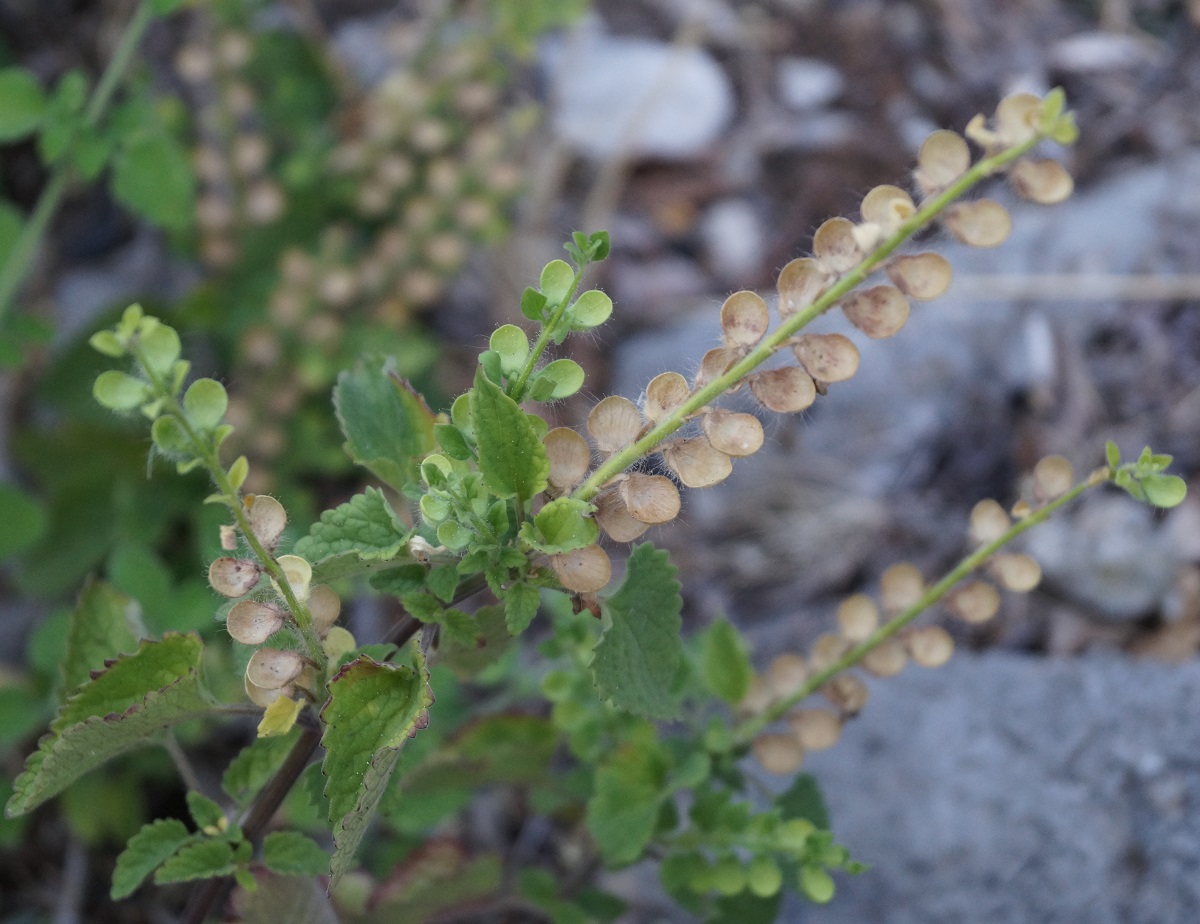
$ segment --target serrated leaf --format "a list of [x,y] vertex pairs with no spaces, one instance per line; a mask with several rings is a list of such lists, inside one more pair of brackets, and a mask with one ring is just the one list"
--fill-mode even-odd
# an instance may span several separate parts
[[264,839],[262,850],[262,859],[267,868],[278,874],[294,876],[317,876],[323,874],[328,868],[330,858],[328,853],[310,838],[296,831],[271,832]]
[[412,532],[402,524],[380,489],[367,488],[365,492],[355,496],[349,501],[321,514],[320,520],[311,527],[308,535],[296,541],[294,553],[316,564],[332,556],[352,554],[365,561],[378,561],[394,559],[404,548]]
[[593,793],[587,804],[586,823],[606,864],[614,866],[628,864],[638,859],[654,833],[662,802],[666,795],[664,787],[667,763],[653,741],[630,741],[616,750],[596,771]]
[[504,609],[506,623],[509,633],[515,636],[525,631],[537,614],[540,602],[540,594],[537,586],[524,582],[516,582],[507,589],[504,596]]
[[596,543],[600,531],[594,519],[586,515],[593,509],[587,502],[567,497],[562,497],[549,502],[540,510],[531,523],[527,521],[521,531],[521,538],[534,548],[548,554],[558,554],[585,548]]
[[114,196],[130,209],[153,223],[172,229],[182,229],[192,221],[195,195],[195,180],[187,153],[174,139],[164,133],[147,131],[137,133],[123,142],[113,158],[111,187]]
[[503,499],[515,497],[523,504],[546,487],[549,470],[549,461],[544,447],[535,429],[519,406],[486,377],[481,370],[477,370],[474,387],[471,392],[471,409],[477,445],[479,469],[489,490],[497,497]]
[[395,766],[403,743],[428,721],[426,710],[433,700],[428,688],[428,672],[418,650],[414,648],[417,668],[378,662],[363,655],[341,668],[328,685],[330,697],[320,714],[326,726],[321,740],[326,752],[322,768],[327,781],[325,788],[334,833],[335,851],[330,867],[331,888],[348,869]]
[[474,614],[474,635],[468,644],[460,644],[450,639],[441,640],[436,652],[436,665],[447,667],[461,677],[472,677],[499,659],[511,647],[512,637],[507,630],[504,606],[490,605],[479,608]]
[[217,803],[195,790],[189,790],[186,794],[186,800],[191,817],[198,828],[203,829],[212,827],[219,828],[223,825],[226,819],[224,813]]
[[151,872],[193,838],[183,823],[176,819],[159,819],[143,826],[130,840],[117,859],[113,874],[110,894],[113,900],[121,900],[132,894]]
[[683,654],[680,638],[682,600],[675,570],[666,552],[645,543],[635,547],[628,561],[626,577],[620,589],[602,603],[602,611],[612,622],[596,646],[591,667],[594,682],[601,697],[632,713],[651,718],[671,718],[678,710],[671,688]]
[[47,104],[46,94],[34,74],[22,68],[13,67],[0,70],[0,142],[9,142],[23,137],[36,129],[45,115]]
[[224,877],[232,874],[236,868],[234,846],[224,840],[215,839],[186,844],[160,866],[154,878],[155,883],[160,885],[206,878]]
[[719,619],[712,624],[703,636],[701,647],[701,670],[704,681],[709,690],[729,704],[736,704],[743,699],[748,689],[752,674],[752,669],[744,642],[737,631],[727,619]]
[[183,721],[210,715],[217,707],[198,676],[203,646],[197,636],[170,633],[158,642],[144,641],[135,654],[122,656],[65,702],[16,782],[5,812],[11,817],[23,814],[62,791],[76,779],[115,756],[153,742],[156,734]]
[[222,778],[222,789],[241,807],[246,806],[278,769],[295,743],[298,732],[294,729],[290,734],[266,738],[257,738],[232,760]]
[[395,361],[389,358],[371,357],[361,361],[351,370],[340,373],[334,392],[334,405],[346,442],[343,446],[353,461],[364,466],[398,491],[418,477],[418,460],[434,450],[434,416],[425,403],[395,371]]

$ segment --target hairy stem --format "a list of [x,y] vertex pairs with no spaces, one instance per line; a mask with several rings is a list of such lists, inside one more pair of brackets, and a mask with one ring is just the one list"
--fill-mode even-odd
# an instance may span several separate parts
[[867,654],[902,630],[921,614],[941,600],[961,580],[980,567],[998,551],[1024,532],[1041,523],[1090,488],[1111,480],[1111,470],[1103,466],[1059,497],[1045,504],[1011,525],[1002,535],[965,557],[949,572],[936,583],[929,587],[913,605],[875,630],[869,637],[852,648],[838,660],[810,676],[798,691],[740,724],[736,730],[736,741],[743,747],[767,726],[783,717],[791,708],[818,690],[838,674],[860,663]]
[[549,342],[560,326],[564,315],[580,284],[587,264],[583,263],[576,271],[569,289],[549,320],[544,323],[536,340],[512,389],[511,398],[519,403],[523,400],[528,381],[538,361],[545,351]]
[[917,232],[931,224],[943,210],[984,179],[998,172],[1034,147],[1043,138],[1036,136],[1028,141],[980,160],[940,194],[930,199],[893,233],[855,266],[843,274],[805,309],[785,319],[775,331],[766,335],[758,345],[721,375],[706,385],[692,392],[685,401],[665,416],[640,438],[608,458],[570,495],[576,499],[591,500],[608,481],[654,450],[665,440],[681,428],[688,419],[722,394],[736,386],[747,376],[769,359],[794,335],[822,314],[834,307],[843,297],[860,284],[903,244]]

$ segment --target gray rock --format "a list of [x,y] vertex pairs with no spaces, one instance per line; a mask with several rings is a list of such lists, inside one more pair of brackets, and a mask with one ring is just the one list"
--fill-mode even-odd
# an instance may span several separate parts
[[841,71],[827,62],[812,58],[788,57],[779,61],[777,78],[779,97],[783,104],[793,109],[802,111],[821,108],[830,104],[843,92],[845,81]]
[[764,231],[759,214],[750,202],[741,198],[730,198],[717,201],[707,208],[700,222],[700,232],[708,264],[722,281],[730,285],[737,285],[739,281],[756,275],[765,249]]
[[874,921],[890,924],[1087,922],[1094,924],[1194,924],[1200,911],[1200,776],[1193,771],[1200,746],[1200,663],[1176,667],[1101,657],[1054,662],[993,653],[982,657],[960,656],[936,672],[910,669],[897,678],[872,683],[872,699],[860,718],[848,725],[837,748],[811,757],[807,767],[819,778],[830,808],[834,832],[871,870],[857,878],[840,877],[838,894],[829,906],[805,911],[803,919],[811,924]]

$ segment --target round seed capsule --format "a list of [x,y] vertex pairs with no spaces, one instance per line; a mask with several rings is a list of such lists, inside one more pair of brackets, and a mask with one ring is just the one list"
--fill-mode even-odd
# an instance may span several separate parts
[[318,585],[311,588],[307,604],[317,632],[322,637],[326,635],[336,622],[340,614],[341,601],[338,595],[328,585]]
[[799,258],[791,261],[783,269],[778,277],[777,286],[779,294],[778,310],[782,318],[787,318],[811,304],[829,284],[830,278],[828,274],[814,258]]
[[881,576],[881,600],[884,610],[889,613],[898,613],[914,605],[920,598],[924,590],[924,577],[918,568],[911,564],[902,562],[893,565],[886,569]]
[[994,616],[999,607],[1000,597],[996,587],[985,581],[976,580],[952,592],[947,599],[947,606],[953,614],[967,623],[976,624],[985,622]]
[[900,290],[891,285],[879,285],[855,293],[841,303],[841,307],[850,322],[868,336],[874,339],[881,339],[893,336],[901,330],[908,319],[910,312],[909,302]]
[[860,210],[863,221],[879,225],[884,232],[889,234],[915,213],[915,206],[910,195],[904,189],[887,184],[873,187],[863,199]]
[[813,240],[813,252],[819,263],[833,273],[842,273],[854,267],[862,257],[855,234],[855,224],[844,217],[835,217],[826,221],[818,228]]
[[953,131],[939,130],[928,136],[922,145],[918,155],[918,168],[915,175],[918,184],[925,195],[929,196],[943,189],[964,173],[970,167],[970,151],[964,139]]
[[764,677],[765,689],[771,699],[782,700],[794,695],[800,691],[811,675],[807,660],[799,653],[785,652],[776,656],[770,664]]
[[897,638],[891,636],[865,655],[861,663],[864,669],[874,676],[879,677],[891,677],[901,672],[907,662],[907,654],[903,645]]
[[855,715],[866,705],[869,695],[868,689],[863,681],[854,675],[842,673],[832,679],[822,687],[821,693],[837,708],[846,715]]
[[905,295],[918,300],[931,300],[943,294],[949,286],[952,276],[952,270],[948,261],[939,254],[928,252],[897,257],[888,265],[887,272],[892,281]]
[[1039,123],[1043,109],[1043,100],[1036,95],[1028,93],[1014,93],[1003,98],[997,106],[995,113],[996,130],[1007,147],[1024,143],[1037,135]]
[[757,344],[767,332],[769,325],[769,312],[765,301],[755,292],[744,290],[730,295],[723,304],[720,316],[725,343],[729,348],[737,350],[747,350]]
[[250,701],[261,708],[266,708],[283,694],[283,688],[266,689],[253,684],[248,677],[244,677],[244,689]]
[[835,633],[823,633],[814,642],[810,651],[810,661],[813,669],[817,671],[822,670],[832,665],[843,657],[852,647],[851,641],[842,635]]
[[245,675],[247,680],[257,686],[266,689],[279,689],[298,677],[304,669],[304,659],[298,652],[268,648],[259,648],[252,655],[247,665]]
[[694,383],[694,388],[698,389],[724,374],[737,359],[738,353],[734,350],[723,347],[707,350],[702,359]]
[[769,410],[779,413],[791,413],[804,410],[812,405],[816,397],[816,387],[812,377],[801,368],[794,366],[788,366],[764,371],[749,377],[750,388],[756,399]]
[[287,522],[287,514],[281,503],[270,495],[246,495],[243,501],[252,532],[268,550],[273,550],[282,534]]
[[632,473],[618,486],[618,491],[631,516],[645,524],[656,524],[670,522],[678,515],[680,508],[680,498],[678,490],[670,479],[660,475],[649,475],[641,473]]
[[1066,493],[1072,487],[1074,480],[1073,469],[1069,460],[1059,454],[1042,458],[1036,465],[1033,472],[1033,484],[1035,496],[1039,502],[1049,501]]
[[837,619],[843,635],[852,642],[859,642],[865,639],[879,626],[879,612],[875,600],[864,594],[855,594],[842,601],[837,610]]
[[589,413],[587,425],[589,433],[599,449],[604,452],[616,452],[635,440],[643,425],[642,414],[635,405],[627,399],[619,396],[610,396],[599,402]]
[[219,594],[231,598],[243,596],[255,587],[261,574],[261,567],[257,562],[246,559],[238,559],[230,557],[221,557],[214,560],[210,566],[208,574],[209,583]]
[[703,430],[713,447],[733,457],[747,457],[756,452],[762,445],[764,438],[763,428],[758,419],[751,414],[733,412],[722,408],[711,408],[702,421]]
[[813,708],[793,710],[786,718],[805,751],[818,751],[832,748],[839,740],[842,723],[840,717],[827,709]]
[[778,775],[788,775],[796,772],[803,763],[804,750],[794,735],[780,733],[765,733],[755,738],[752,744],[752,752],[760,764],[767,772]]
[[[283,555],[277,559],[286,580],[297,600],[304,603],[309,597],[312,574],[312,566],[307,560],[300,556],[294,555]],[[279,590],[278,585],[275,590]]]
[[691,392],[685,377],[675,372],[666,372],[654,377],[647,386],[644,412],[647,419],[655,424],[685,401]]
[[1019,195],[1028,200],[1047,205],[1059,203],[1069,197],[1073,190],[1073,180],[1070,174],[1054,159],[1022,159],[1017,162],[1009,172],[1009,177]]
[[550,430],[543,439],[550,465],[549,482],[559,493],[565,493],[582,481],[591,463],[591,452],[584,438],[571,428],[559,427]]
[[1007,210],[999,203],[990,199],[982,199],[975,201],[957,203],[946,212],[945,225],[960,242],[976,248],[991,248],[999,245],[1007,239],[1012,230],[1012,220]]
[[226,621],[227,630],[235,640],[248,645],[260,645],[283,626],[284,614],[277,608],[265,603],[249,600],[243,600],[234,605],[229,612]]
[[905,645],[913,661],[920,666],[930,668],[942,666],[952,657],[954,647],[953,640],[947,631],[939,626],[924,626],[911,631],[905,639]]
[[978,545],[982,545],[995,540],[1002,536],[1011,525],[1011,521],[1009,515],[999,503],[993,499],[986,499],[977,503],[972,510],[969,520],[969,534],[972,541]]
[[662,454],[665,462],[686,486],[694,488],[707,487],[724,480],[732,471],[732,463],[729,456],[713,447],[705,437],[696,437],[688,439],[676,440],[663,447]]
[[1005,589],[1016,592],[1027,592],[1033,590],[1041,580],[1041,568],[1037,561],[1027,554],[1004,553],[995,556],[988,562],[988,570]]
[[600,590],[607,585],[611,577],[611,563],[606,553],[597,544],[582,549],[552,556],[551,565],[563,587],[568,590],[580,593],[588,593]]
[[595,501],[596,509],[595,519],[600,528],[613,540],[619,542],[629,542],[641,536],[648,528],[650,524],[633,517],[620,494],[616,491],[602,493]]
[[848,338],[840,334],[805,334],[793,339],[792,349],[798,361],[813,379],[819,382],[830,383],[848,380],[857,372],[860,357],[858,350]]

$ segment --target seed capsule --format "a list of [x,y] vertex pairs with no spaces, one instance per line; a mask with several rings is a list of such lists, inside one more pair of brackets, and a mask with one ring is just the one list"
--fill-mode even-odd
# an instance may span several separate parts
[[929,135],[921,146],[918,156],[918,168],[915,174],[916,181],[925,195],[932,196],[958,179],[970,166],[970,151],[964,139],[953,131],[939,130]]
[[324,637],[336,622],[340,614],[341,601],[338,595],[328,585],[318,585],[311,588],[309,598],[307,602],[309,611],[318,635]]
[[279,689],[298,677],[305,667],[304,658],[296,651],[283,650],[268,648],[259,648],[252,655],[247,665],[245,675],[247,681],[261,688],[271,690]]
[[618,486],[618,492],[631,516],[647,525],[669,522],[678,515],[680,508],[680,498],[678,490],[672,481],[664,476],[639,473],[632,473]]
[[246,559],[238,559],[230,557],[221,557],[214,560],[210,566],[208,574],[209,583],[219,594],[232,598],[243,596],[255,587],[261,574],[261,567],[257,562]]
[[863,221],[878,225],[885,234],[889,234],[896,230],[900,225],[914,214],[915,206],[910,195],[904,189],[891,185],[879,185],[869,191],[862,201],[860,210]]
[[262,708],[266,708],[283,694],[283,688],[267,689],[253,684],[248,677],[244,677],[244,689],[249,700],[257,706]]
[[764,435],[762,425],[753,414],[738,413],[719,408],[712,408],[704,417],[702,423],[704,433],[715,448],[733,457],[743,457],[750,456],[762,446]]
[[[312,566],[307,560],[300,556],[294,555],[283,555],[277,559],[289,586],[298,601],[305,602],[309,597],[312,574]],[[278,585],[274,585],[278,593],[280,589]]]
[[778,309],[781,317],[785,319],[795,314],[812,303],[829,284],[830,278],[828,274],[814,258],[797,258],[788,263],[779,274],[777,285],[779,296]]
[[1073,469],[1069,460],[1059,454],[1042,458],[1036,465],[1033,472],[1033,484],[1035,497],[1040,502],[1045,502],[1058,497],[1070,490],[1074,480]]
[[876,677],[891,677],[901,672],[907,662],[907,654],[903,644],[897,638],[893,637],[887,639],[865,655],[862,662],[863,668]]
[[686,486],[696,488],[711,486],[725,479],[732,472],[732,462],[728,455],[716,449],[703,436],[686,439],[676,440],[665,445],[662,450],[664,461]]
[[832,383],[848,380],[856,373],[859,363],[859,352],[851,340],[840,334],[804,334],[794,339],[792,348],[797,360],[814,380],[825,383]]
[[1012,524],[1009,515],[999,503],[993,499],[986,499],[977,503],[972,510],[969,520],[969,534],[972,541],[977,545],[982,545],[997,539],[1005,533]]
[[888,265],[887,272],[893,283],[906,295],[918,300],[931,300],[943,294],[949,286],[952,276],[952,270],[948,261],[939,254],[928,252],[919,254],[897,257]]
[[1029,592],[1037,586],[1041,578],[1041,567],[1030,555],[1005,553],[994,556],[988,564],[988,570],[1005,589],[1016,592]]
[[1043,100],[1036,95],[1028,93],[1015,93],[1003,98],[997,106],[995,113],[996,130],[1005,145],[1011,147],[1021,144],[1035,137],[1043,109]]
[[270,495],[246,495],[243,501],[252,532],[268,550],[274,550],[287,523],[287,514],[281,503]]
[[571,428],[559,427],[549,431],[543,439],[550,465],[549,482],[560,494],[566,493],[583,480],[591,463],[591,452],[584,438]]
[[610,396],[599,402],[590,412],[587,424],[588,430],[598,449],[604,452],[616,452],[635,440],[642,427],[643,422],[641,413],[635,405],[627,399],[619,396]]
[[226,621],[227,629],[232,637],[243,644],[252,645],[260,645],[283,626],[284,614],[276,607],[258,601],[244,600],[234,605],[229,612]]
[[686,400],[690,393],[690,389],[685,378],[677,372],[666,372],[654,377],[647,386],[644,412],[647,419],[653,423],[658,422]]
[[724,347],[707,350],[701,361],[700,367],[694,380],[694,388],[699,389],[723,375],[738,358],[737,351]]
[[884,610],[889,613],[899,613],[916,604],[924,592],[924,578],[920,570],[910,563],[901,562],[893,565],[886,569],[881,576],[881,588],[880,595]]
[[909,302],[900,290],[891,285],[879,285],[855,293],[841,303],[842,310],[853,325],[873,339],[881,339],[893,336],[901,330],[908,319],[910,312]]
[[788,775],[797,771],[802,764],[804,757],[804,749],[794,735],[778,733],[765,733],[755,738],[752,744],[752,751],[761,766],[769,773],[780,775]]
[[810,660],[813,670],[818,671],[823,670],[829,667],[845,656],[852,646],[852,642],[842,635],[835,633],[823,633],[813,642],[810,652]]
[[788,714],[787,719],[796,737],[805,751],[818,751],[832,748],[839,740],[842,724],[841,719],[835,714],[826,709],[813,708],[795,710]]
[[579,593],[588,593],[598,591],[608,584],[611,577],[611,563],[606,553],[597,544],[571,552],[551,556],[551,565],[564,589]]
[[824,222],[814,235],[813,246],[814,255],[820,264],[832,273],[842,273],[854,267],[862,257],[855,234],[855,224],[844,217],[835,217]]
[[769,312],[765,301],[755,292],[744,290],[730,295],[723,304],[721,311],[721,323],[726,346],[735,350],[747,350],[757,344],[767,332],[769,325]]
[[939,626],[924,626],[910,632],[905,639],[905,645],[914,662],[923,667],[931,668],[942,666],[952,657],[954,646],[953,640],[945,629]]
[[982,199],[970,202],[962,202],[953,206],[946,212],[945,225],[959,241],[970,246],[980,248],[991,248],[999,245],[1007,239],[1012,230],[1012,220],[1007,210],[999,203],[990,199]]
[[851,674],[842,673],[832,679],[821,688],[822,695],[844,714],[849,715],[857,714],[867,703],[869,696],[869,692],[864,682],[859,678]]
[[808,662],[803,656],[792,652],[785,652],[776,656],[770,664],[764,677],[765,686],[772,700],[784,700],[798,693],[807,681],[811,673]]
[[615,491],[602,493],[595,501],[596,509],[595,519],[600,528],[613,540],[619,542],[630,542],[642,535],[651,524],[634,518],[619,493]]
[[1041,204],[1057,204],[1070,196],[1073,190],[1073,177],[1054,159],[1022,159],[1017,162],[1009,172],[1009,177],[1019,195],[1028,200]]
[[855,594],[842,601],[837,610],[837,619],[843,635],[852,642],[858,642],[867,638],[879,625],[879,612],[875,600],[864,594]]
[[947,606],[953,614],[967,623],[976,624],[985,622],[993,617],[998,610],[1000,603],[1000,597],[996,588],[986,581],[976,580],[952,592],[947,598]]
[[749,378],[750,388],[756,399],[768,409],[780,413],[790,413],[805,410],[813,404],[817,393],[813,379],[801,368],[794,366],[788,366],[757,373]]

